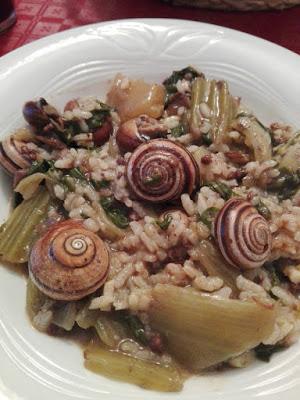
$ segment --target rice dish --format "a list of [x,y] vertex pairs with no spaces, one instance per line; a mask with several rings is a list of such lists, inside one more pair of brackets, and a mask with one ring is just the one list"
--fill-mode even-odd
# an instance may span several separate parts
[[289,126],[276,122],[267,127],[231,93],[226,82],[207,78],[191,66],[172,73],[163,83],[148,83],[117,74],[104,102],[95,96],[71,99],[61,113],[43,98],[25,103],[23,113],[27,125],[3,140],[0,146],[0,164],[13,180],[14,203],[12,212],[0,229],[0,254],[2,262],[20,264],[20,268],[28,268],[27,309],[32,325],[44,333],[84,331],[90,338],[84,354],[86,367],[105,376],[134,383],[148,389],[167,391],[180,391],[187,371],[194,373],[222,366],[241,369],[257,359],[268,361],[273,353],[285,349],[297,341],[300,329],[300,135]]

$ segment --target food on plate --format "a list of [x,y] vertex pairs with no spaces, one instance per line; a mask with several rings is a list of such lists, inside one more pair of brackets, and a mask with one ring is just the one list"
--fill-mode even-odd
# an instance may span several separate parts
[[13,188],[13,205],[11,213],[0,228],[0,256],[3,263],[15,263],[28,270],[26,307],[32,326],[44,333],[72,335],[81,332],[88,340],[84,352],[84,364],[90,370],[110,378],[134,383],[147,389],[162,391],[180,391],[188,375],[223,366],[230,368],[245,367],[256,358],[268,362],[273,354],[295,343],[300,332],[300,163],[299,134],[285,124],[274,122],[268,128],[231,92],[227,82],[208,78],[191,66],[173,73],[161,83],[148,83],[141,79],[130,79],[120,74],[115,77],[105,99],[89,97],[70,99],[61,112],[42,98],[24,103],[23,114],[27,125],[3,139],[0,145],[0,163],[4,171],[11,176]]

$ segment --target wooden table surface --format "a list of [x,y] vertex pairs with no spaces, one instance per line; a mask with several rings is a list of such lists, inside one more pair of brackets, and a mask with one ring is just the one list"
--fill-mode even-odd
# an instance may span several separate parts
[[16,48],[39,38],[73,27],[101,21],[105,21],[114,19],[156,17],[188,19],[216,24],[232,28],[258,36],[274,42],[300,54],[300,6],[283,11],[241,12],[227,12],[195,9],[186,7],[173,7],[158,0],[35,0],[15,0],[18,19],[16,24],[8,31],[0,36],[0,56]]

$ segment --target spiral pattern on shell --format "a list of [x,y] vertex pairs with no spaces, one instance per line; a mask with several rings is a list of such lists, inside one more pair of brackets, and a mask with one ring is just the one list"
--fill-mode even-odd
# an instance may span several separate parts
[[249,269],[261,267],[266,261],[271,251],[271,244],[272,238],[268,223],[263,216],[259,214],[255,208],[248,202],[239,198],[233,198],[225,203],[224,207],[219,211],[214,224],[214,235],[220,250],[227,262],[233,266],[240,269]]
[[166,139],[155,139],[139,146],[132,154],[128,162],[127,169],[127,176],[128,182],[132,191],[136,197],[142,200],[157,203],[178,199],[182,193],[192,193],[196,187],[198,180],[198,168],[192,156],[184,147]]
[[12,175],[19,169],[25,169],[30,167],[32,160],[28,157],[29,149],[27,149],[28,144],[24,142],[16,140],[11,136],[4,139],[0,145],[0,164],[5,170],[7,172]]
[[80,299],[95,291],[104,284],[107,276],[109,264],[109,258],[108,251],[103,241],[95,234],[85,229],[80,221],[67,220],[53,225],[34,245],[31,251],[29,262],[29,270],[30,276],[33,281],[42,292],[54,299],[67,301]]

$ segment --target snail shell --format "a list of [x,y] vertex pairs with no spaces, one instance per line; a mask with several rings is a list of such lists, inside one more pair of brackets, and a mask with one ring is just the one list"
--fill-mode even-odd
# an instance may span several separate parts
[[43,110],[43,106],[48,103],[44,104],[43,99],[39,99],[41,100],[35,102],[33,101],[29,101],[24,104],[23,109],[23,114],[24,118],[29,125],[40,128],[46,126],[50,121],[49,117],[45,111]]
[[33,157],[33,151],[28,149],[28,143],[14,139],[15,137],[11,136],[4,139],[0,145],[0,164],[9,174],[13,175],[17,170],[29,168],[32,162],[30,156]]
[[125,122],[120,126],[116,134],[116,141],[121,151],[126,152],[131,152],[141,144],[155,138],[166,136],[168,130],[166,126],[155,119],[150,117],[146,115],[140,115],[140,116]]
[[60,131],[63,129],[63,122],[60,115],[56,109],[52,106],[45,100],[45,99],[41,98],[37,101],[29,101],[24,104],[23,109],[23,114],[24,118],[28,124],[37,129],[41,130],[48,125],[53,123],[53,127]]
[[103,241],[95,234],[83,228],[83,226],[80,221],[67,220],[53,225],[34,245],[31,251],[29,262],[29,272],[32,280],[41,291],[53,299],[67,301],[80,299],[92,293],[102,286],[106,279],[109,265],[109,258],[108,251]]
[[237,268],[242,269],[249,269],[261,267],[266,261],[271,251],[271,244],[272,238],[268,223],[263,216],[259,214],[255,208],[248,202],[240,198],[233,198],[225,203],[223,207],[219,212],[216,217],[214,225],[214,235],[221,252],[228,263]]
[[139,146],[131,155],[127,166],[127,177],[130,188],[136,197],[142,200],[158,203],[175,200],[179,198],[183,192],[191,194],[194,190],[198,182],[198,168],[191,154],[182,146],[166,139],[155,139]]

